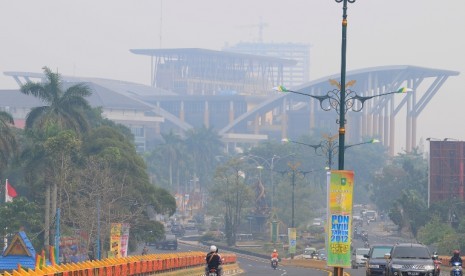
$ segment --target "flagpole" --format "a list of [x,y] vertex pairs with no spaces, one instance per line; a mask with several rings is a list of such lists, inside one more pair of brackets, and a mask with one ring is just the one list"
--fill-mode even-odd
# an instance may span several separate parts
[[5,189],[4,187],[5,195],[5,202],[4,200],[5,204],[7,201],[8,192],[7,187],[8,179],[6,179],[5,184]]
[[[6,232],[8,231],[5,231],[4,242],[4,251],[7,248],[8,244],[7,234]],[[5,204],[7,201],[7,193],[8,195],[7,187],[8,179],[6,179],[5,184],[4,193],[5,191]],[[7,228],[4,229],[7,230]]]

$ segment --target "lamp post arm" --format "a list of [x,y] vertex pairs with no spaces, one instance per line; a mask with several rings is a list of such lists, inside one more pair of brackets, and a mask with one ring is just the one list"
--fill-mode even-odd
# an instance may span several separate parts
[[316,145],[308,144],[296,141],[289,140],[289,142],[306,146],[313,148],[315,151],[316,153],[317,149],[318,149],[322,147],[321,143]]
[[348,145],[347,145],[343,148],[345,149],[355,146],[366,144],[378,143],[380,141],[376,139],[372,139],[372,140],[359,143]]

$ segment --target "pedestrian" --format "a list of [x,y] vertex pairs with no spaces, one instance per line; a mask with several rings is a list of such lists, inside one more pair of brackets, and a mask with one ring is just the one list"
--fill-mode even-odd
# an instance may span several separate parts
[[147,255],[148,254],[148,250],[147,246],[144,246],[143,250],[142,251],[142,255]]

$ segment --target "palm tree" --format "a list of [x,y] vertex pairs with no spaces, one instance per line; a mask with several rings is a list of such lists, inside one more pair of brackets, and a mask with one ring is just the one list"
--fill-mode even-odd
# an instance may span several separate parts
[[[36,131],[46,137],[44,138],[48,138],[50,129],[55,129],[57,135],[60,130],[65,130],[70,129],[75,131],[78,135],[83,132],[87,131],[89,123],[84,112],[91,109],[89,104],[85,98],[91,95],[91,91],[86,85],[81,83],[73,85],[64,90],[60,75],[51,71],[48,67],[44,67],[45,82],[33,82],[29,81],[25,84],[21,86],[20,90],[23,94],[32,95],[40,99],[45,105],[32,108],[26,118],[26,130],[31,130],[30,134]],[[46,178],[46,195],[45,218],[45,247],[48,248],[49,242],[49,237],[50,207],[47,201],[50,197],[50,183]],[[55,213],[57,206],[58,185],[57,181],[53,181],[51,200],[51,211]],[[51,176],[52,180],[55,177]]]
[[[170,190],[174,192],[173,181],[173,168],[175,163],[179,163],[180,155],[182,154],[182,140],[180,136],[171,131],[167,134],[161,134],[165,142],[162,146],[161,150],[163,155],[168,158],[169,186]],[[175,191],[179,193],[179,185]],[[179,164],[176,167],[177,172],[179,169]],[[179,184],[179,179],[177,183]]]
[[185,142],[187,147],[187,151],[191,154],[193,160],[194,160],[193,164],[194,174],[198,174],[199,178],[201,178],[201,182],[208,182],[207,177],[213,175],[216,162],[216,157],[222,154],[222,150],[224,146],[218,134],[210,127],[208,128],[204,127],[191,129],[186,132],[186,138]]
[[12,156],[16,153],[17,147],[16,139],[11,127],[14,123],[13,117],[8,113],[4,111],[0,111],[0,170],[2,170],[6,167],[9,160]]
[[72,129],[79,133],[88,129],[88,122],[83,111],[90,110],[90,106],[85,97],[91,96],[91,91],[89,87],[81,83],[73,85],[63,91],[63,85],[59,74],[51,72],[49,68],[45,67],[43,68],[46,79],[46,82],[28,82],[21,86],[20,90],[23,94],[35,96],[45,103],[46,105],[32,108],[28,114],[26,120],[26,129],[32,129],[35,127],[42,127],[47,124],[52,123],[56,123],[60,127],[64,129]]

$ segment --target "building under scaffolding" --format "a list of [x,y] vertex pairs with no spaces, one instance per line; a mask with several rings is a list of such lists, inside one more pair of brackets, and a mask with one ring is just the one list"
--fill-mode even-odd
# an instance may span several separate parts
[[186,49],[131,49],[132,53],[151,57],[151,82],[152,86],[172,91],[181,95],[214,95],[235,94],[262,95],[270,92],[270,88],[282,84],[284,68],[296,65],[297,61],[273,57],[269,57],[193,48]]
[[283,80],[282,84],[287,87],[293,87],[308,82],[310,79],[310,45],[305,44],[291,43],[253,43],[243,42],[230,47],[223,48],[224,51],[229,51],[238,53],[249,54],[272,57],[283,58],[297,61],[296,66],[288,67],[283,68]]

